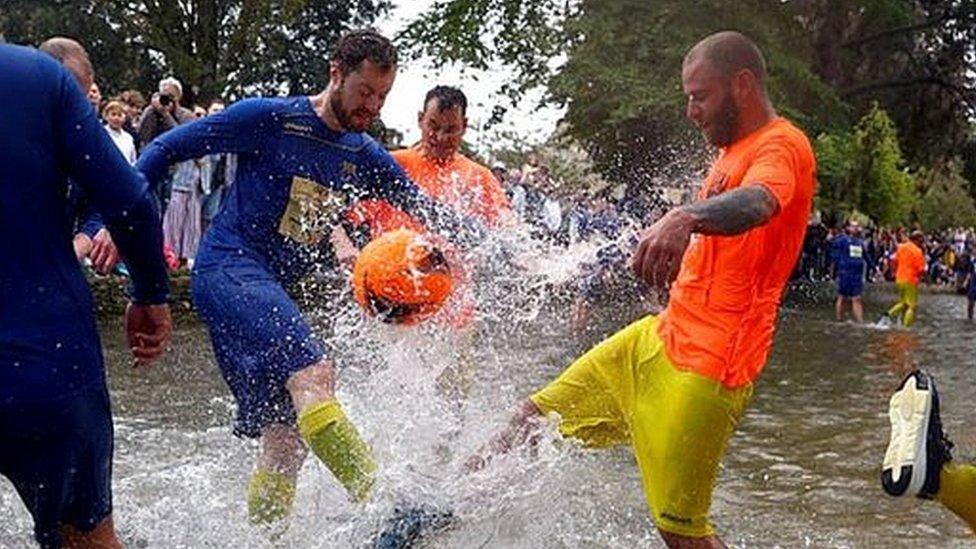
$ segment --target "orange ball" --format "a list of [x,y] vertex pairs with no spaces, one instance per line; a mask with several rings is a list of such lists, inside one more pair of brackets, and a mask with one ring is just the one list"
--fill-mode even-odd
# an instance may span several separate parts
[[378,317],[385,322],[410,325],[415,324],[435,314],[442,306],[453,290],[454,281],[443,253],[420,233],[407,229],[399,229],[382,234],[362,249],[355,263],[352,281],[355,299],[369,315]]

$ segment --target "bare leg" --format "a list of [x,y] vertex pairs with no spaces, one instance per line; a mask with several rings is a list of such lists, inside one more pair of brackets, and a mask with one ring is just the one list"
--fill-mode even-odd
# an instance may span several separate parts
[[122,545],[116,535],[114,528],[114,523],[111,514],[89,532],[84,532],[70,525],[66,525],[62,527],[62,535],[64,539],[65,545],[68,549],[122,549]]
[[701,538],[688,537],[659,530],[660,535],[670,549],[725,549],[727,546],[716,536],[712,536]]
[[843,321],[843,308],[844,298],[841,296],[837,296],[835,304],[835,317],[838,322]]
[[298,472],[308,452],[307,448],[298,431],[294,426],[279,424],[267,426],[262,432],[262,452],[257,463],[257,468],[285,475],[293,479],[297,477]]
[[322,360],[292,374],[286,382],[286,386],[291,396],[296,411],[300,414],[310,406],[334,398],[335,386],[335,371],[334,364],[329,360]]
[[532,443],[536,438],[539,429],[542,424],[542,413],[531,400],[527,399],[521,404],[505,429],[497,434],[475,454],[468,458],[465,464],[465,469],[470,472],[479,470],[486,466],[494,455],[507,453],[516,447],[528,442]]
[[861,323],[864,321],[863,304],[863,299],[860,296],[852,298],[852,313],[854,318],[856,322]]

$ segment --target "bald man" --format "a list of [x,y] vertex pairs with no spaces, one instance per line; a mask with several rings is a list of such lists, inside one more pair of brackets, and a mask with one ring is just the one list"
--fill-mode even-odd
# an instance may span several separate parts
[[766,65],[756,45],[737,32],[722,32],[705,38],[689,51],[682,66],[682,81],[687,100],[686,115],[720,151],[694,204],[673,209],[644,232],[633,258],[633,269],[652,286],[670,289],[670,300],[664,313],[640,319],[587,352],[556,379],[521,405],[508,427],[467,463],[469,470],[483,467],[491,456],[531,439],[543,416],[558,413],[561,432],[595,448],[630,442],[642,475],[644,492],[657,528],[669,547],[723,547],[708,518],[712,492],[727,443],[746,407],[752,388],[769,355],[781,295],[800,251],[813,196],[815,160],[807,137],[787,120],[777,115],[766,93]]

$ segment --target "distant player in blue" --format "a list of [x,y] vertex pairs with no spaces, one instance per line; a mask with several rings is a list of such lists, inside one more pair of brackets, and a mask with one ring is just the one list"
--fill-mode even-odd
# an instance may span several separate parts
[[203,241],[195,262],[192,286],[194,303],[209,329],[218,365],[238,404],[235,435],[261,439],[262,451],[248,489],[249,515],[254,522],[269,523],[286,516],[290,511],[299,469],[309,449],[328,467],[355,500],[367,498],[376,466],[369,450],[335,398],[336,367],[285,289],[306,275],[317,262],[333,261],[330,241],[339,228],[340,215],[353,201],[368,197],[382,198],[419,218],[428,226],[456,235],[465,228],[454,214],[424,197],[382,146],[363,133],[377,117],[396,76],[396,50],[389,40],[373,31],[355,31],[340,38],[332,54],[329,87],[317,96],[244,100],[219,113],[165,133],[150,144],[137,164],[153,184],[161,180],[172,163],[209,154],[237,153],[237,173],[224,206]]
[[842,321],[845,301],[851,301],[852,317],[858,322],[863,322],[863,303],[862,298],[866,268],[865,253],[865,244],[860,235],[860,227],[858,223],[850,220],[844,232],[831,242],[831,258],[834,265],[837,282],[837,297],[835,305],[836,321]]
[[[145,180],[129,166],[102,127],[85,94],[69,72],[49,56],[31,49],[0,44],[0,211],[0,234],[5,235],[5,255],[0,274],[0,474],[10,479],[34,519],[36,539],[42,547],[120,547],[113,525],[111,491],[112,426],[102,353],[96,328],[91,295],[71,245],[73,224],[68,213],[68,178],[83,191],[113,234],[132,272],[132,302],[126,312],[126,333],[138,365],[149,362],[161,353],[170,333],[166,272],[162,255],[162,236],[155,204]],[[90,80],[92,70],[85,51],[78,46],[75,55]]]

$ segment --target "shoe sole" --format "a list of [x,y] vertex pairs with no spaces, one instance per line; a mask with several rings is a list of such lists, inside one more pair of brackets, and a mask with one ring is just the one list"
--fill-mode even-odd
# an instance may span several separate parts
[[901,496],[907,493],[919,494],[925,485],[927,470],[927,444],[933,397],[932,386],[929,376],[920,372],[913,372],[905,380],[889,401],[889,418],[891,426],[891,435],[884,459],[881,479],[884,490],[891,496]]

